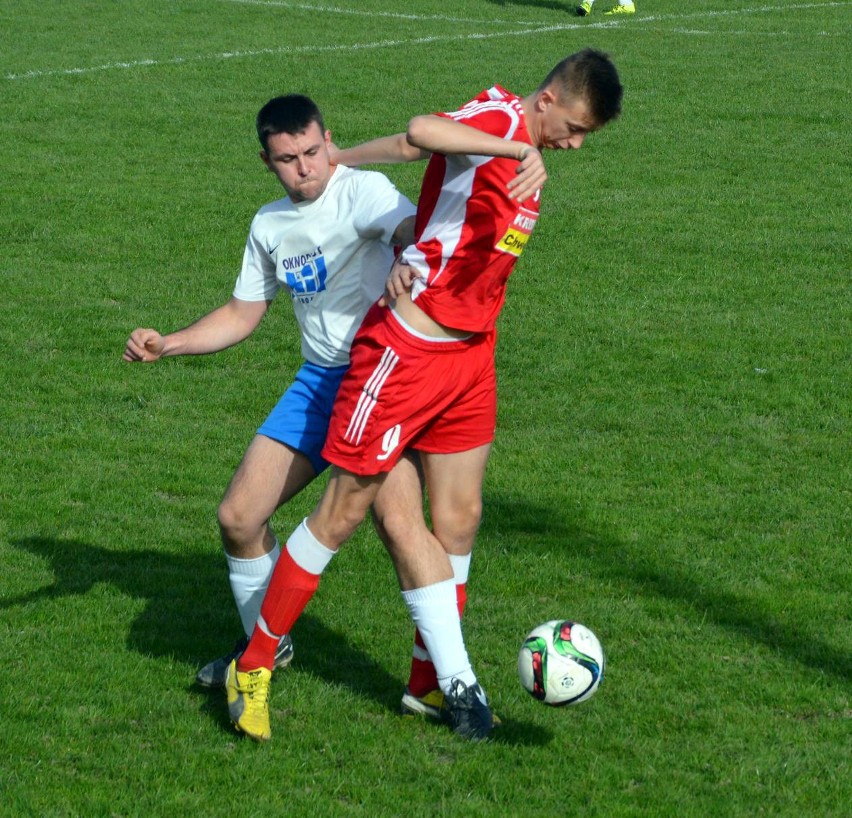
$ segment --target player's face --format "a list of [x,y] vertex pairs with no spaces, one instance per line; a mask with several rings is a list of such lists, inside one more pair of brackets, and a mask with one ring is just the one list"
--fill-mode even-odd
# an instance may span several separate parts
[[561,102],[555,95],[545,91],[540,100],[540,132],[538,136],[538,147],[549,149],[579,149],[588,133],[597,129],[597,124],[591,113],[589,104],[584,98],[576,97]]
[[259,153],[266,166],[277,176],[293,202],[310,201],[318,199],[325,190],[332,172],[329,156],[330,132],[322,133],[317,122],[311,122],[304,132],[297,134],[280,133],[269,136],[267,141],[268,149]]

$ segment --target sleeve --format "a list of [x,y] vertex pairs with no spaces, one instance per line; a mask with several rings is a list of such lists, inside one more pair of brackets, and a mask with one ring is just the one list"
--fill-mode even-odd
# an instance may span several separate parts
[[416,209],[410,200],[398,191],[394,185],[381,173],[363,170],[361,182],[357,191],[356,214],[354,223],[357,234],[363,238],[378,239],[389,245],[394,232],[401,222],[411,216],[415,215]]
[[437,116],[442,116],[504,139],[512,139],[520,123],[520,119],[516,111],[509,105],[501,101],[491,101],[487,103],[469,104],[454,112],[438,113]]
[[280,288],[276,275],[276,266],[262,239],[258,234],[258,217],[256,216],[252,223],[251,229],[245,247],[241,271],[237,279],[233,293],[234,297],[244,301],[255,301],[272,300]]

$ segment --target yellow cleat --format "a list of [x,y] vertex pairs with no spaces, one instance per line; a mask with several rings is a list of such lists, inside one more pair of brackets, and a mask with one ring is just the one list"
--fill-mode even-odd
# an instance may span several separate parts
[[237,670],[235,658],[229,665],[226,680],[226,688],[229,714],[232,722],[237,729],[257,741],[268,741],[271,737],[268,705],[272,672],[264,667],[244,672]]
[[618,4],[616,7],[605,13],[605,16],[616,15],[631,14],[635,14],[635,6],[633,2],[626,4]]
[[401,711],[403,715],[411,716],[415,715],[422,716],[439,721],[446,721],[447,715],[445,697],[440,689],[431,690],[420,698],[414,695],[406,688],[402,698]]
[[576,7],[576,14],[579,16],[585,16],[591,14],[592,10],[592,2],[589,0],[585,0]]

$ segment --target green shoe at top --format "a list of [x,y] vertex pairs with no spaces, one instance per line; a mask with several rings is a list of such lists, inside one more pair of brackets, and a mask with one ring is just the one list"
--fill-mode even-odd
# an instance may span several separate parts
[[635,14],[635,6],[632,2],[624,5],[620,4],[604,14],[605,16],[629,14]]

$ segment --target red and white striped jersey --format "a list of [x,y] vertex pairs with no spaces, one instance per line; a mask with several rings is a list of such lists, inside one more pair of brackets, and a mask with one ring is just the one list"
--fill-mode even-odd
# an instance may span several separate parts
[[[508,199],[507,183],[515,177],[519,160],[482,156],[433,154],[426,169],[419,199],[415,228],[416,243],[404,251],[402,259],[419,270],[423,278],[412,287],[412,300],[434,320],[447,327],[473,332],[492,330],[505,298],[506,282],[529,237],[538,217],[540,191],[522,203]],[[495,85],[455,112],[438,114],[502,138],[531,143],[520,98]]]

